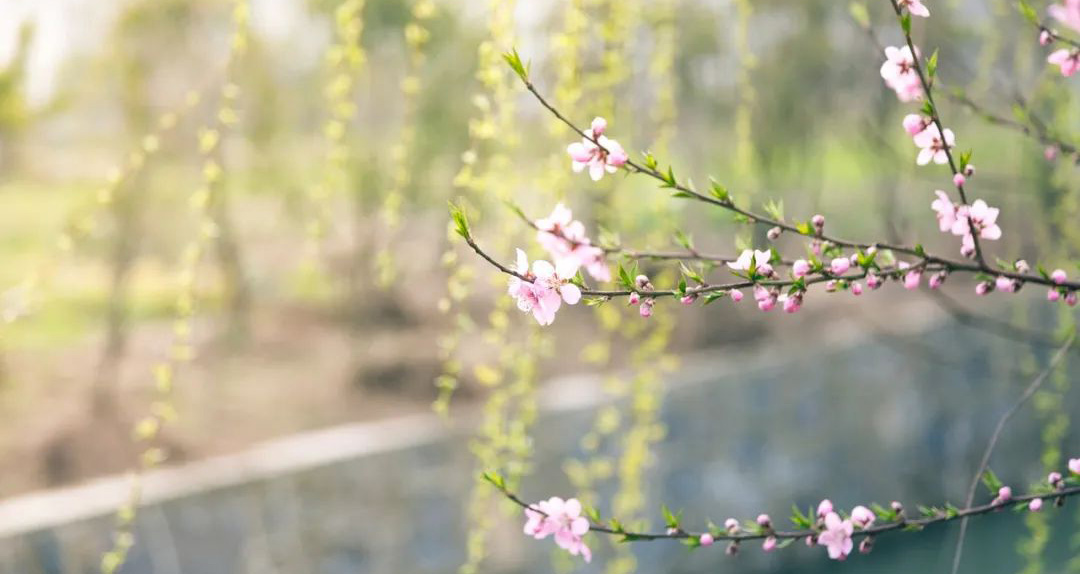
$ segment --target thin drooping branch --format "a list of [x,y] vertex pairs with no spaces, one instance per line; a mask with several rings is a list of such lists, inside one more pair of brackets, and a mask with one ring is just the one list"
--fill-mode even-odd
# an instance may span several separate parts
[[[1036,500],[1063,499],[1080,494],[1080,486],[1072,486],[1047,493],[1035,493],[1014,497],[1008,503],[992,502],[984,505],[960,509],[948,506],[933,510],[933,515],[915,519],[907,518],[901,514],[898,520],[878,524],[867,528],[854,531],[851,537],[866,537],[899,530],[920,530],[930,525],[984,515]],[[666,532],[641,532],[625,530],[616,519],[611,521],[616,527],[590,520],[590,531],[625,537],[625,541],[682,540],[698,540],[704,532],[687,531],[679,528]],[[719,532],[709,532],[714,539],[736,542],[759,540],[772,537],[778,540],[793,539],[803,539],[817,536],[821,531],[814,529],[782,531],[769,528],[761,531]],[[496,485],[505,497],[522,508],[545,515],[540,509],[523,501],[520,497],[503,486]]]
[[[950,272],[961,271],[1007,277],[1018,281],[1045,285],[1052,288],[1062,287],[1074,290],[1080,289],[1080,281],[1067,281],[1060,283],[1036,273],[1022,273],[1010,270],[992,268],[982,260],[975,262],[948,258],[928,253],[919,246],[910,246],[881,242],[868,243],[843,239],[820,232],[807,233],[796,225],[739,207],[728,197],[723,199],[704,194],[655,169],[640,164],[628,159],[624,167],[632,172],[648,176],[681,193],[686,197],[730,211],[748,220],[842,247],[864,250],[873,248],[890,250],[894,252],[919,258],[920,263]],[[599,141],[581,129],[551,104],[525,75],[521,75],[524,86],[542,106],[581,137],[591,142],[603,151],[608,152]]]
[[[1025,328],[991,317],[974,313],[966,309],[957,301],[942,291],[938,290],[929,291],[935,303],[958,322],[969,327],[1001,337],[1012,341],[1044,347],[1056,348],[1060,346],[1061,342],[1060,338],[1053,337],[1044,332]],[[1080,352],[1080,347],[1071,346],[1069,351]]]
[[[1003,431],[1006,424],[1033,395],[1064,358],[1075,339],[1075,332],[1070,334],[1066,341],[1057,351],[1043,370],[1034,378],[1014,404],[1004,412],[998,421],[971,482],[966,496],[964,508],[970,509],[980,482],[989,465],[990,458]],[[956,574],[959,568],[969,519],[965,516],[961,520],[959,533],[953,559],[952,574]]]
[[1074,155],[1074,163],[1080,165],[1080,150],[1074,145],[1052,135],[1044,123],[1039,120],[1037,116],[1026,107],[1022,107],[1024,115],[1031,119],[1031,126],[991,112],[961,92],[946,92],[947,97],[965,107],[985,121],[991,124],[1016,130],[1034,139],[1043,145],[1055,147],[1060,152]]

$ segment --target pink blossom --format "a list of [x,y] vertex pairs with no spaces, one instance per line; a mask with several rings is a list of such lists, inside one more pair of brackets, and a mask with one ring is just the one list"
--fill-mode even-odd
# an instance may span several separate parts
[[1078,299],[1077,293],[1074,291],[1070,291],[1065,297],[1065,302],[1068,306],[1072,307],[1077,305]]
[[861,529],[865,529],[871,526],[876,518],[873,512],[866,507],[861,505],[859,505],[852,510],[851,517],[852,523]]
[[830,280],[825,283],[825,290],[831,293],[836,291],[838,287],[838,282],[835,280]]
[[640,295],[636,292],[631,292],[628,298],[628,305],[638,305],[640,302]]
[[756,519],[758,525],[764,528],[769,528],[771,525],[771,520],[769,515],[763,513],[758,515]]
[[1038,39],[1040,45],[1046,46],[1052,43],[1053,39],[1052,35],[1049,31],[1044,29],[1040,33]]
[[869,288],[875,290],[881,287],[882,283],[881,278],[877,275],[873,273],[869,273],[866,278],[866,283]]
[[964,175],[960,173],[954,174],[953,181],[954,185],[958,187],[962,187],[966,183],[966,179]]
[[951,230],[956,221],[957,207],[943,190],[936,190],[937,199],[932,202],[931,207],[936,213],[940,231],[945,232]]
[[758,308],[762,311],[771,311],[775,306],[777,302],[777,294],[774,292],[760,285],[754,285],[754,297],[758,304]]
[[1000,209],[989,207],[983,199],[978,199],[970,206],[960,206],[957,210],[957,214],[951,230],[954,235],[960,235],[964,236],[963,244],[974,246],[970,231],[972,224],[980,239],[993,240],[1001,239],[1002,231],[996,222]]
[[841,275],[850,269],[851,261],[845,257],[835,258],[830,262],[830,272],[835,275]]
[[763,543],[762,548],[764,552],[770,552],[777,547],[777,538],[773,536],[769,536],[765,538]]
[[808,535],[804,540],[807,547],[812,548],[817,545],[817,540],[816,536],[812,535]]
[[1060,300],[1061,296],[1060,292],[1056,289],[1049,289],[1047,295],[1047,300],[1050,302],[1056,302]]
[[584,225],[579,221],[573,219],[571,210],[559,202],[548,217],[537,220],[534,224],[537,228],[537,240],[551,256],[555,260],[570,259],[585,267],[587,272],[598,281],[611,281],[611,276],[603,249],[592,245],[586,234]]
[[1012,497],[1012,491],[1011,487],[1007,486],[1003,486],[999,488],[997,496],[991,504],[1002,504],[1008,502]]
[[852,294],[859,297],[863,292],[863,287],[861,283],[857,282],[853,282],[850,288]]
[[1050,145],[1052,146],[1047,146],[1044,150],[1044,158],[1048,161],[1054,161],[1059,153],[1057,146]]
[[697,296],[693,294],[689,294],[680,298],[680,302],[684,305],[691,305],[696,301]]
[[[557,262],[556,266],[552,266],[548,261],[539,260],[534,262],[530,273],[525,276],[533,279],[532,284],[515,277],[511,277],[508,292],[517,299],[518,308],[525,312],[531,311],[539,324],[550,325],[563,301],[572,305],[577,303],[581,297],[580,289],[568,281],[576,268],[574,262],[565,259]],[[518,250],[518,259],[514,267],[515,272],[522,273],[521,269],[527,269],[528,261],[523,251]]]
[[1067,276],[1066,272],[1062,269],[1055,269],[1050,275],[1051,280],[1057,285],[1063,284],[1067,280]]
[[1060,472],[1053,471],[1048,474],[1047,481],[1052,487],[1056,488],[1060,488],[1063,484],[1063,477]]
[[820,234],[823,230],[825,223],[825,217],[820,214],[816,214],[811,218],[811,222],[816,231]]
[[991,290],[993,284],[987,281],[979,282],[975,287],[975,291],[976,295],[983,296],[987,295]]
[[938,164],[944,164],[948,162],[948,154],[946,150],[955,146],[955,137],[953,131],[947,128],[942,133],[935,124],[931,124],[921,132],[915,135],[913,139],[915,145],[921,149],[917,157],[917,165],[926,165],[932,161]]
[[729,534],[734,534],[740,531],[740,526],[738,520],[734,518],[727,518],[724,524],[725,528]]
[[897,4],[902,8],[906,7],[909,13],[914,16],[918,16],[926,18],[930,16],[930,13],[927,7],[923,4],[921,0],[898,0]]
[[730,296],[733,301],[737,303],[743,299],[743,293],[739,289],[735,289],[730,292]]
[[733,262],[728,262],[727,265],[730,269],[738,271],[745,271],[749,273],[758,273],[763,275],[767,275],[771,274],[772,269],[769,263],[772,253],[768,250],[753,250],[747,249],[742,252],[737,260]]
[[639,307],[639,313],[642,318],[647,318],[651,317],[654,304],[655,304],[655,299],[651,298],[645,298],[641,303]]
[[930,123],[930,119],[919,114],[908,114],[903,118],[902,123],[904,129],[909,135],[913,136],[924,130]]
[[605,172],[614,173],[629,160],[628,156],[619,143],[602,135],[607,125],[603,118],[598,117],[593,120],[589,135],[591,139],[583,138],[581,142],[572,143],[566,149],[572,160],[572,168],[575,173],[581,172],[588,166],[590,177],[595,181],[601,180]]
[[1041,498],[1036,498],[1031,500],[1028,506],[1029,510],[1033,512],[1037,512],[1041,510],[1043,503]]
[[794,262],[792,266],[792,273],[793,277],[797,278],[801,278],[805,276],[809,273],[810,269],[810,265],[807,261],[803,259],[799,259]]
[[1063,77],[1069,77],[1076,73],[1080,68],[1080,50],[1059,49],[1051,53],[1047,58],[1048,63],[1060,66],[1060,71]]
[[1070,472],[1076,475],[1080,475],[1080,458],[1073,458],[1069,460],[1067,466]]
[[898,48],[890,46],[885,48],[886,60],[881,67],[880,74],[887,86],[895,91],[899,99],[905,102],[921,98],[922,94],[921,80],[915,69],[915,59],[918,55],[918,51],[913,55],[909,47],[905,46]]
[[527,520],[523,532],[540,540],[552,534],[557,545],[575,556],[582,555],[586,562],[591,561],[591,551],[584,543],[582,538],[589,530],[588,520],[581,515],[582,507],[577,499],[564,500],[558,497],[553,497],[547,500],[539,502],[525,509]]
[[711,546],[714,542],[714,537],[709,533],[702,533],[699,538],[699,542],[701,546]]
[[836,560],[843,560],[849,555],[853,548],[853,542],[851,537],[853,533],[853,525],[851,520],[843,520],[834,512],[829,512],[825,517],[824,522],[825,530],[818,535],[818,543],[826,547],[830,558]]
[[1065,25],[1080,33],[1080,0],[1064,0],[1063,4],[1056,4],[1049,6],[1047,10],[1049,15]]

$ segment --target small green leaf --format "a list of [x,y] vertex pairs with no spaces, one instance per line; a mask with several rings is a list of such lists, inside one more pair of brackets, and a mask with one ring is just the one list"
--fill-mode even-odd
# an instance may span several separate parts
[[849,12],[854,21],[864,28],[870,28],[870,19],[867,8],[863,3],[855,2],[851,2],[849,5]]
[[676,230],[674,234],[674,238],[677,244],[688,250],[694,251],[694,245],[691,237],[680,230]]
[[927,73],[929,78],[932,79],[935,77],[937,71],[938,65],[938,51],[936,48],[930,57],[927,62]]
[[1035,9],[1030,6],[1025,0],[1020,0],[1018,3],[1018,8],[1022,16],[1031,23],[1038,25],[1039,23],[1039,16]]
[[910,36],[911,32],[911,18],[910,14],[904,14],[901,18],[901,25],[905,35]]
[[484,480],[490,483],[500,490],[505,490],[505,482],[503,477],[499,473],[492,471],[485,471],[482,476]]
[[651,152],[646,151],[642,152],[644,165],[649,169],[655,171],[658,169],[658,164],[656,159]]
[[989,468],[982,474],[982,481],[993,496],[997,496],[998,491],[1002,488],[1003,484],[993,471]]
[[454,223],[456,233],[466,240],[470,239],[471,234],[468,222],[463,210],[459,205],[450,201],[449,205],[451,216]]
[[503,54],[503,58],[519,77],[524,82],[528,83],[528,66],[523,64],[515,47],[512,50]]
[[730,196],[728,191],[725,186],[710,177],[710,189],[713,196],[717,199],[723,202],[730,202]]
[[724,298],[729,293],[725,291],[720,291],[718,292],[710,292],[705,295],[703,300],[705,305],[709,304],[715,301]]

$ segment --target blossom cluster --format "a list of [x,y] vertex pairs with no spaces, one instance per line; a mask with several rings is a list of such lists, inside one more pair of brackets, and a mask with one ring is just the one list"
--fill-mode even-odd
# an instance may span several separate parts
[[[825,499],[805,515],[796,509],[792,521],[801,531],[778,533],[769,514],[760,514],[751,522],[741,523],[734,516],[725,520],[722,528],[710,524],[710,529],[698,535],[688,533],[681,528],[678,516],[664,509],[668,529],[664,535],[654,534],[640,535],[624,531],[620,525],[603,531],[630,537],[656,538],[661,537],[686,539],[691,546],[710,547],[720,538],[728,538],[727,555],[738,554],[741,542],[753,538],[762,539],[762,551],[771,552],[784,546],[779,539],[802,539],[808,547],[822,546],[830,559],[843,561],[855,550],[854,536],[862,536],[858,548],[861,554],[872,551],[875,534],[914,522],[913,527],[921,522],[907,518],[902,502],[894,501],[887,507],[857,505],[848,513],[836,508],[830,499]],[[581,555],[587,562],[591,560],[591,552],[582,537],[592,528],[578,499],[553,498],[524,506],[525,518],[524,533],[537,539],[553,536],[557,545],[575,556]],[[1080,458],[1071,458],[1067,465],[1068,478],[1060,472],[1050,472],[1043,483],[1036,485],[1025,501],[1017,503],[1018,509],[1041,512],[1045,498],[1057,498],[1060,504],[1067,485],[1080,484]],[[996,511],[1014,500],[1012,487],[1000,483],[994,473],[987,472],[985,481],[994,496],[990,504],[977,512]],[[962,514],[960,509],[947,505],[944,509],[920,507],[923,521],[957,518]]]
[[554,209],[550,216],[536,221],[537,239],[553,259],[554,264],[544,260],[533,261],[531,268],[526,253],[518,248],[516,262],[512,269],[517,274],[509,279],[508,293],[517,300],[518,308],[525,312],[531,312],[540,325],[550,325],[563,302],[572,305],[581,300],[581,289],[572,281],[582,267],[595,279],[608,282],[611,277],[602,249],[592,245],[581,222],[573,219],[572,211],[560,203]]
[[607,127],[606,119],[597,116],[592,122],[586,138],[581,141],[570,144],[567,149],[572,161],[572,168],[575,173],[583,171],[587,167],[592,180],[597,181],[601,179],[605,173],[614,173],[628,161],[628,156],[619,143],[603,135]]

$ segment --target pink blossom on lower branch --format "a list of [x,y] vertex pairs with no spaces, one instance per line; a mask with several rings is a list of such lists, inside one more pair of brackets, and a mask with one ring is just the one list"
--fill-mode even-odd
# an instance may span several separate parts
[[591,551],[582,539],[589,529],[589,521],[581,515],[582,509],[580,502],[573,498],[565,500],[555,496],[545,501],[541,501],[525,508],[526,520],[524,533],[538,539],[543,539],[552,534],[557,545],[566,550],[572,555],[581,555],[587,563],[591,561]]
[[1049,15],[1065,25],[1080,33],[1080,0],[1065,0],[1060,4],[1055,4],[1051,5],[1046,9]]
[[603,118],[597,117],[593,121],[588,134],[591,138],[583,138],[581,142],[572,143],[566,149],[572,160],[572,168],[574,172],[581,172],[588,166],[590,177],[595,181],[601,180],[605,172],[614,173],[629,160],[628,156],[619,143],[602,135],[607,125]]
[[536,220],[534,223],[537,229],[537,240],[551,256],[556,261],[566,258],[574,260],[598,281],[610,281],[611,277],[603,249],[591,244],[591,240],[587,237],[584,225],[579,221],[573,219],[572,211],[563,204],[559,202],[548,217]]
[[1080,68],[1080,50],[1059,49],[1051,53],[1047,58],[1048,63],[1059,66],[1062,76],[1069,77],[1076,73]]
[[516,262],[512,270],[529,280],[513,276],[509,280],[508,293],[517,300],[517,307],[524,312],[531,312],[540,325],[550,325],[563,301],[572,305],[577,303],[581,297],[581,289],[568,281],[576,271],[576,264],[569,260],[560,260],[554,267],[549,262],[541,260],[535,261],[530,272],[526,254],[518,248]]
[[826,547],[829,557],[835,560],[843,560],[851,553],[853,546],[852,536],[854,528],[851,519],[843,520],[834,512],[829,512],[824,519],[824,529],[817,537],[818,544]]

